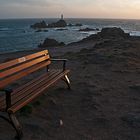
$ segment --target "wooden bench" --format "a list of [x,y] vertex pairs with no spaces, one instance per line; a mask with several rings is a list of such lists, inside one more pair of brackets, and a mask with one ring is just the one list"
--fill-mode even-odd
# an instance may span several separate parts
[[[4,94],[0,94],[0,110],[1,112],[5,112],[9,115],[6,118],[4,114],[0,115],[0,117],[4,119],[10,123],[13,126],[17,133],[17,137],[16,138],[20,139],[23,135],[21,126],[15,115],[16,112],[29,103],[44,92],[45,90],[61,79],[65,81],[69,89],[70,89],[70,82],[67,75],[70,71],[71,70],[66,69],[66,59],[51,59],[49,55],[48,50],[43,50],[45,51],[38,52],[34,54],[29,55],[0,64],[0,91],[4,92]],[[46,68],[46,71],[41,75],[37,77],[25,84],[15,89],[12,89],[6,88],[10,85],[17,80],[29,75],[30,74],[44,68]],[[63,68],[61,69],[49,69],[49,67],[52,61],[62,61],[63,63]]]

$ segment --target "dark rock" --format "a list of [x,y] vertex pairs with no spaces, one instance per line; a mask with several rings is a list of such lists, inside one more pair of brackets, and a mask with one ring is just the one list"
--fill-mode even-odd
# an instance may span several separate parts
[[63,28],[58,28],[60,29],[56,29],[56,31],[62,31],[67,30],[69,29]]
[[49,28],[62,27],[66,27],[67,25],[66,21],[62,19],[59,20],[59,21],[52,23],[48,24],[47,28],[48,27]]
[[59,42],[54,39],[52,39],[46,38],[43,43],[38,45],[39,48],[51,47],[56,46],[64,46],[65,45],[64,42]]
[[39,30],[34,31],[36,32],[48,32],[48,30],[44,30],[39,29]]
[[48,32],[48,30],[43,30],[43,32]]
[[35,32],[42,32],[42,30],[38,29],[40,30],[36,30]]
[[99,31],[99,28],[96,28],[96,31]]
[[81,31],[85,31],[83,32],[88,31],[98,31],[99,29],[86,28],[78,30]]
[[82,26],[82,24],[80,23],[76,23],[75,26]]
[[62,27],[66,27],[67,25],[66,21],[62,19],[59,20],[59,21],[52,23],[51,23],[47,25],[45,22],[46,21],[42,21],[38,23],[36,23],[30,26],[31,28],[36,29],[49,28]]
[[130,39],[130,35],[129,34],[124,32],[121,28],[114,27],[112,28],[104,28],[100,31],[102,32],[99,32],[96,34],[91,35],[85,38],[78,42],[86,42],[96,40],[94,41],[105,39],[106,40],[107,39],[111,40],[109,39]]
[[117,37],[121,38],[125,38],[129,37],[129,34],[125,33],[121,28],[114,27],[112,28],[104,28],[101,30],[102,31],[97,34],[98,35],[102,38],[119,38]]
[[42,21],[38,23],[36,23],[34,24],[30,26],[30,27],[34,29],[38,29],[47,28],[47,26],[45,22],[46,21]]

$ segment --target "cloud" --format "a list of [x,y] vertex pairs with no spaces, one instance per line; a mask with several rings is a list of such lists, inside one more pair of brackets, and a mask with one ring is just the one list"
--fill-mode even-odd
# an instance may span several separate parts
[[0,0],[0,5],[3,6],[12,6],[10,7],[17,6],[29,6],[33,7],[34,6],[39,6],[37,7],[42,6],[48,6],[53,5],[50,3],[53,3],[49,0],[11,0],[13,1],[9,0]]
[[59,0],[56,2],[57,1],[45,0],[23,0],[21,1],[17,0],[13,0],[11,3],[11,0],[1,0],[0,3],[0,18],[16,18],[29,17],[54,17],[59,16],[62,12],[65,6],[64,4],[59,2]]
[[116,18],[121,17],[140,18],[140,14],[139,16],[138,13],[140,10],[140,0],[0,0],[0,18],[5,17],[39,17],[43,16],[48,17],[58,17],[62,12],[67,17],[112,17]]

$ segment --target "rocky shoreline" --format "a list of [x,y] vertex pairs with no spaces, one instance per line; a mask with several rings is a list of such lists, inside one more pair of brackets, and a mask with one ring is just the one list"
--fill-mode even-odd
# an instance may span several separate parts
[[[70,76],[72,87],[72,91],[67,91],[61,84],[45,92],[44,96],[31,104],[28,109],[18,113],[19,119],[23,123],[24,133],[25,134],[23,140],[46,140],[46,138],[49,140],[97,140],[140,140],[140,81],[140,37],[134,37],[127,34],[120,28],[106,28],[95,35],[92,35],[78,42],[72,43],[68,45],[60,47],[44,47],[48,49],[53,57],[60,58],[65,58],[69,59],[67,67],[71,69]],[[4,140],[10,140],[13,134],[11,128],[5,122],[1,121],[0,136]],[[1,57],[1,61],[14,58],[35,52],[45,48],[39,48],[34,50],[0,55]],[[14,86],[18,86],[31,78],[28,77],[21,82],[14,83]]]

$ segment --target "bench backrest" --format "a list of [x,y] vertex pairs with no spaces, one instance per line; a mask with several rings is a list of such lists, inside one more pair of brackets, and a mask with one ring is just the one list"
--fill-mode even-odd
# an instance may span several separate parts
[[50,58],[48,51],[49,50],[45,50],[43,51],[29,55],[16,59],[0,64],[0,89],[1,89],[11,83],[27,75],[44,67],[50,64],[51,63]]

